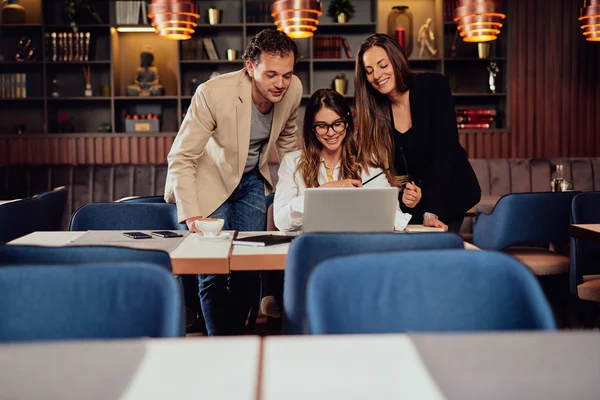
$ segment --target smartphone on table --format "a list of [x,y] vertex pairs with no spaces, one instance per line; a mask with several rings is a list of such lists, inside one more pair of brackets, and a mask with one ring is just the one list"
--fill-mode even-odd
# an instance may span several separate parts
[[152,238],[152,236],[142,232],[124,232],[123,235],[134,239],[148,239]]
[[150,233],[152,234],[152,235],[163,238],[167,238],[182,237],[183,235],[179,233],[171,231],[155,231]]

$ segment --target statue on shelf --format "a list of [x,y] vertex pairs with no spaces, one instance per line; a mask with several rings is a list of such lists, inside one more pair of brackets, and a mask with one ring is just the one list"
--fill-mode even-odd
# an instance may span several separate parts
[[491,61],[487,68],[489,73],[489,80],[488,80],[490,92],[492,93],[496,93],[496,89],[495,78],[499,71],[499,69],[496,63]]
[[17,47],[17,51],[15,57],[16,61],[20,61],[19,62],[32,60],[34,56],[36,49],[32,45],[31,39],[27,37],[22,37],[18,42]]
[[137,68],[134,83],[128,86],[126,90],[126,96],[140,96],[144,97],[149,96],[160,96],[164,95],[165,91],[162,85],[160,85],[158,70],[154,65],[153,67],[154,56],[151,50],[147,47],[145,47],[140,55],[141,61],[141,66]]
[[417,40],[420,45],[419,53],[418,57],[422,59],[426,47],[433,57],[435,57],[438,51],[435,47],[435,38],[434,33],[430,26],[432,21],[432,18],[427,18],[426,21],[419,29],[417,37]]

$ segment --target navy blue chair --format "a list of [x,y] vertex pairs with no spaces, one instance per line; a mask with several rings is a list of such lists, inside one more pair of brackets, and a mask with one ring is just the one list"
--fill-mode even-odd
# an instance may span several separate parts
[[[301,334],[306,332],[305,315],[305,297],[306,283],[309,275],[318,263],[329,258],[343,255],[404,250],[437,249],[464,249],[464,242],[458,235],[451,233],[423,233],[417,234],[383,233],[379,234],[341,233],[308,233],[300,236],[292,241],[286,260],[283,300],[284,310],[283,330],[287,334]],[[364,265],[368,269],[371,265]]]
[[577,192],[519,193],[506,195],[499,200],[491,214],[479,214],[475,224],[473,238],[473,244],[482,249],[502,251],[515,257],[525,264],[537,275],[551,275],[566,274],[569,269],[569,257],[547,249],[551,244],[567,246],[570,238],[569,233],[571,203]]
[[[589,304],[590,308],[588,317],[585,322],[585,327],[592,327],[596,325],[596,319],[598,307],[598,303],[600,303],[600,246],[594,244],[583,240],[571,238],[570,290],[572,294],[584,301],[597,304]],[[600,224],[600,192],[587,192],[575,196],[572,203],[572,222],[575,224]]]
[[3,310],[0,314],[0,342],[89,339],[115,339],[148,337],[161,338],[181,336],[181,299],[178,284],[168,272],[154,265],[141,263],[113,264],[99,264],[80,266],[73,265],[49,267],[45,265],[35,265],[0,268],[0,300]]
[[38,230],[43,213],[43,203],[37,198],[28,198],[6,203],[0,205],[0,243],[5,243],[26,235]]
[[176,204],[134,203],[116,203],[90,203],[82,206],[75,211],[72,216],[70,230],[74,231],[97,230],[184,230],[188,228],[183,224],[178,223]]
[[454,250],[433,250],[366,254],[329,259],[319,264],[309,278],[307,288],[307,305],[310,334],[360,334],[383,333],[485,331],[514,330],[555,330],[556,326],[551,309],[534,275],[523,265],[513,258],[497,252]]
[[0,266],[33,264],[40,265],[61,265],[98,263],[99,261],[107,263],[132,263],[141,262],[153,264],[162,268],[171,274],[172,270],[169,254],[160,250],[137,249],[113,246],[79,246],[55,247],[19,245],[0,246]]
[[40,194],[37,197],[41,202],[44,211],[40,219],[40,225],[38,225],[36,230],[43,231],[58,231],[63,229],[63,218],[68,196],[68,189],[64,186],[55,189],[51,191]]
[[161,196],[144,196],[129,198],[120,201],[120,202],[125,203],[166,203],[164,199],[164,196],[160,195]]

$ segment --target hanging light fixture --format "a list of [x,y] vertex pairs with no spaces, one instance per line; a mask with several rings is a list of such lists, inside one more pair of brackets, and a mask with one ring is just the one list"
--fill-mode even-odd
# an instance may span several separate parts
[[284,31],[290,38],[306,38],[312,36],[317,29],[318,19],[322,14],[322,6],[319,0],[275,0],[271,6],[272,16],[275,20],[275,24],[278,30]]
[[597,0],[584,0],[584,6],[580,10],[580,16],[577,20],[581,21],[581,27],[584,36],[587,41],[600,41],[600,2]]
[[152,25],[155,29],[158,35],[165,38],[177,40],[185,40],[190,39],[196,25],[196,19],[200,17],[196,3],[189,0],[152,0],[152,2],[148,7],[148,17],[152,19]]
[[502,11],[501,3],[496,0],[459,0],[455,12],[455,16],[454,20],[457,24],[457,28],[461,36],[465,42],[487,42],[496,40],[499,33],[503,25],[503,20],[507,17]]

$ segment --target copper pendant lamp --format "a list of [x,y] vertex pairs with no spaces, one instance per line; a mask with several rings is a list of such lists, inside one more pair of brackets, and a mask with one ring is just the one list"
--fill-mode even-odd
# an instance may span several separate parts
[[277,29],[283,31],[291,38],[306,38],[312,36],[317,29],[318,19],[322,14],[322,6],[320,0],[275,0],[271,6],[272,16],[274,18]]
[[455,16],[454,20],[457,24],[457,28],[461,36],[465,42],[487,42],[496,40],[506,16],[502,11],[502,7],[500,2],[496,0],[459,0],[455,12]]
[[587,41],[600,41],[600,2],[597,0],[584,0],[584,6],[580,10],[580,16],[577,20],[581,21],[581,27],[584,36]]
[[196,3],[189,0],[152,0],[152,2],[148,7],[148,17],[152,19],[152,25],[155,29],[158,35],[165,38],[177,40],[185,40],[190,39],[196,25],[196,19],[200,17]]

